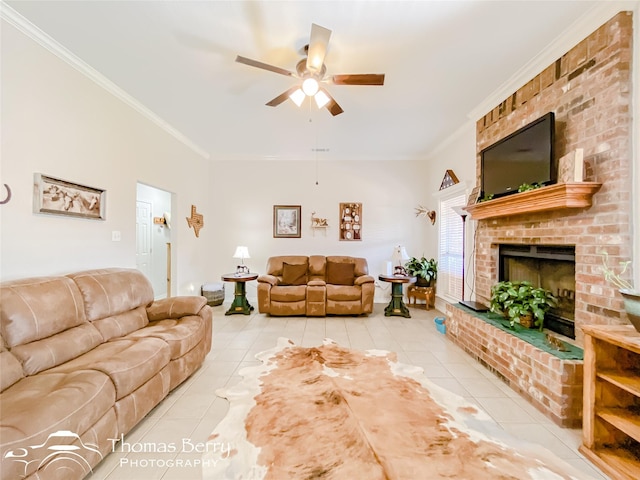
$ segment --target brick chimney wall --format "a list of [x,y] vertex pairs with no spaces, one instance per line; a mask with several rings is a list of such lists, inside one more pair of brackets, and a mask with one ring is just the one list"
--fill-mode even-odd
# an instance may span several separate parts
[[602,188],[594,195],[592,207],[583,209],[569,209],[482,220],[478,221],[475,245],[476,278],[475,285],[477,297],[488,304],[491,286],[498,281],[498,244],[576,245],[576,340],[582,345],[582,333],[579,327],[585,324],[628,324],[618,289],[606,283],[600,270],[602,260],[600,251],[607,250],[612,267],[631,258],[632,245],[631,236],[632,149],[631,96],[632,12],[620,12],[478,121],[476,127],[477,181],[480,185],[480,151],[521,127],[550,111],[555,112],[556,124],[555,155],[557,159],[578,148],[584,149],[585,181],[602,182]]

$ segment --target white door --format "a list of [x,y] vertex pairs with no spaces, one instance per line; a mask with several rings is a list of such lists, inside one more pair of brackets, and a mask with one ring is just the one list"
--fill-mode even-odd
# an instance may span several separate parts
[[152,259],[151,237],[152,231],[152,204],[142,201],[136,201],[136,267],[149,279],[153,278]]

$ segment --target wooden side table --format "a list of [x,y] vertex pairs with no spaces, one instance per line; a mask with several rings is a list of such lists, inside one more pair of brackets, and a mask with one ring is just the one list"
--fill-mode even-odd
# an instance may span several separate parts
[[246,282],[254,280],[258,278],[258,273],[230,273],[222,275],[222,280],[235,283],[234,299],[232,304],[229,309],[224,315],[239,314],[249,315],[254,308],[254,307],[250,305],[246,298]]
[[402,316],[410,319],[411,316],[407,307],[403,301],[403,289],[402,285],[406,283],[413,283],[416,281],[416,277],[407,276],[385,275],[379,275],[379,280],[391,283],[392,285],[392,290],[391,301],[385,309],[385,316]]
[[413,285],[409,285],[407,293],[408,303],[411,307],[411,301],[413,297],[413,305],[417,307],[417,299],[425,299],[425,309],[428,310],[432,307],[435,308],[435,291],[434,287],[425,287]]

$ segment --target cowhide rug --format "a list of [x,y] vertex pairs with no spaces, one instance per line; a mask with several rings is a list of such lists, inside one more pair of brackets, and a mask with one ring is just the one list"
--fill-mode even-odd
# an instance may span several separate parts
[[542,448],[510,437],[486,414],[462,398],[434,384],[424,377],[423,369],[398,363],[396,354],[379,350],[360,351],[344,348],[328,339],[322,346],[307,348],[297,346],[287,339],[280,339],[276,348],[256,355],[263,365],[242,369],[243,381],[234,387],[217,390],[217,394],[230,402],[229,412],[209,438],[203,460],[203,478],[208,480],[231,479],[257,480],[318,479],[372,480],[491,479],[585,479],[589,477]]

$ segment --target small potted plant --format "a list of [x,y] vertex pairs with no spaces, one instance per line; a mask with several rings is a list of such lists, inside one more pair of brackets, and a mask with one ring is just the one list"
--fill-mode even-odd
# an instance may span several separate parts
[[433,258],[428,260],[424,256],[419,259],[413,256],[405,265],[406,270],[408,274],[417,278],[415,286],[432,287],[437,279],[437,261]]
[[620,262],[621,268],[620,273],[615,273],[608,265],[608,256],[607,252],[601,252],[603,264],[601,268],[604,276],[607,281],[617,287],[619,292],[623,296],[625,310],[630,321],[636,330],[640,333],[640,292],[634,289],[632,283],[622,278],[630,265],[631,261]]
[[508,318],[512,329],[517,321],[523,326],[529,328],[536,326],[542,331],[544,324],[544,318],[546,313],[552,308],[557,307],[557,299],[546,289],[533,287],[532,283],[525,281],[512,282],[510,281],[501,281],[494,285],[491,289],[490,311],[501,314]]

